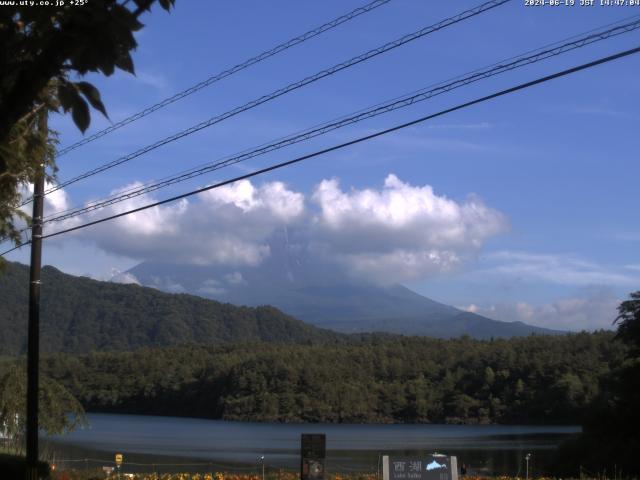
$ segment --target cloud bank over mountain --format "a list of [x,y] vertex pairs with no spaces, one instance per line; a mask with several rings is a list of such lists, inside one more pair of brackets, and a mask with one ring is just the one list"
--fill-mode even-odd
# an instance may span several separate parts
[[[502,213],[486,205],[473,195],[460,202],[435,193],[430,185],[411,185],[390,173],[380,188],[342,189],[338,179],[323,179],[308,196],[277,181],[258,184],[245,180],[166,205],[156,207],[104,224],[77,232],[74,236],[93,243],[107,252],[143,261],[159,261],[198,265],[252,266],[260,264],[271,254],[270,240],[276,232],[287,229],[303,244],[298,245],[324,261],[342,268],[345,275],[386,283],[422,278],[435,273],[449,271],[475,255],[488,239],[506,231],[507,223]],[[118,213],[156,201],[156,196],[147,194],[89,214],[86,218],[95,219]],[[60,204],[56,210],[67,208],[68,200],[62,191]],[[77,218],[56,226],[62,228],[80,223]],[[140,184],[124,186],[122,192]]]

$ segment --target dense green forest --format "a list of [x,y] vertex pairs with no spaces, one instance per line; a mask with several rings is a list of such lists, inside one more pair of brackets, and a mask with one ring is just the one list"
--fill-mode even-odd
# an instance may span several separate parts
[[[254,308],[235,306],[184,294],[168,294],[150,288],[97,281],[65,274],[51,267],[45,267],[42,272],[41,325],[41,349],[45,352],[68,352],[81,353],[96,350],[131,350],[145,346],[165,346],[189,343],[212,344],[216,343],[261,341],[287,343],[336,340],[344,336],[308,325],[269,306]],[[17,263],[7,263],[0,277],[0,355],[15,355],[26,351],[26,323],[28,303],[28,267]]]
[[[46,356],[42,362],[44,374],[60,382],[77,397],[88,411],[194,416],[221,419],[272,421],[356,422],[513,423],[579,423],[588,405],[600,393],[600,381],[623,362],[626,347],[613,339],[611,331],[557,336],[534,336],[504,340],[482,341],[465,338],[442,340],[417,337],[368,336],[354,339],[349,342],[296,345],[277,345],[264,343],[218,346],[189,346],[139,349],[133,352],[108,352],[78,355],[60,354]],[[0,362],[4,367],[15,360]]]

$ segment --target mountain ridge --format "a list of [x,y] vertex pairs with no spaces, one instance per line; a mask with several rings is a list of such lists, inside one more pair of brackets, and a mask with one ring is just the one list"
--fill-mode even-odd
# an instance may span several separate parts
[[[81,353],[97,350],[124,351],[150,346],[166,346],[192,343],[203,344],[218,344],[234,342],[263,341],[275,343],[298,343],[339,341],[345,336],[312,326],[283,313],[271,306],[251,307],[238,307],[187,294],[171,294],[138,285],[125,285],[69,275],[49,266],[42,268],[41,307],[41,351]],[[14,355],[26,352],[29,268],[25,265],[7,262],[4,271],[0,272],[0,343],[0,355]]]
[[292,258],[277,251],[257,267],[210,267],[144,262],[126,271],[143,285],[169,291],[175,289],[233,304],[254,306],[269,304],[290,315],[312,325],[345,333],[382,332],[396,334],[430,336],[440,338],[449,338],[466,335],[481,339],[521,336],[532,334],[562,334],[566,332],[542,328],[519,322],[503,322],[458,309],[423,296],[399,284],[384,286],[356,282],[341,275],[328,275],[325,270],[313,276],[314,266],[309,267],[304,258]]

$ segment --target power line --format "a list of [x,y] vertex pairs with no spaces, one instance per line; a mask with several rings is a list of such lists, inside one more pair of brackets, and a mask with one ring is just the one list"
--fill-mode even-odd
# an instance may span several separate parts
[[190,95],[214,83],[282,52],[336,27],[361,15],[369,12],[391,1],[392,0],[375,0],[370,3],[349,12],[305,33],[276,46],[228,69],[218,73],[178,93],[155,104],[112,125],[58,151],[55,156],[60,157],[67,153],[110,133]]
[[[447,114],[540,84],[622,58],[640,52],[640,46],[624,51],[542,77],[497,92],[423,117],[340,144],[283,162],[243,175],[211,185],[194,190],[166,199],[113,215],[45,235],[41,238],[49,238],[82,229],[175,201],[246,179],[250,178],[282,168],[331,152],[373,139]],[[8,251],[0,255],[5,255]]]
[[3,252],[0,256],[4,256],[5,255],[21,248],[24,246],[29,245],[31,242],[31,240],[29,240],[25,242],[15,246],[14,247]]
[[44,223],[61,221],[108,206],[215,171],[240,162],[313,138],[354,123],[415,104],[481,80],[562,54],[640,28],[640,20],[636,14],[635,20],[606,30],[591,30],[589,35],[576,38],[572,41],[564,43],[556,42],[554,47],[547,46],[528,52],[517,57],[512,57],[484,68],[475,70],[465,76],[460,76],[450,81],[445,81],[428,90],[424,89],[377,105],[306,130],[240,153],[219,161],[194,168],[171,176],[157,182],[132,188],[106,199],[94,201],[87,205],[56,212],[45,219]]
[[[128,155],[107,163],[48,189],[44,194],[49,194],[60,189],[134,159],[157,148],[204,129],[238,114],[279,97],[285,94],[372,58],[417,39],[485,12],[512,0],[491,0],[482,4],[412,33],[405,35],[398,39],[371,50],[298,81],[290,84],[271,93],[258,98],[232,110],[228,111],[140,149]],[[29,202],[29,198],[21,206]]]

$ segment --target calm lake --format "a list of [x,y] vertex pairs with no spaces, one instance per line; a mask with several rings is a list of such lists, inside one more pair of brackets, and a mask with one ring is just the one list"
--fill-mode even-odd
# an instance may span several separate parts
[[282,468],[295,469],[299,467],[300,433],[325,433],[327,440],[326,470],[330,472],[377,471],[380,455],[417,455],[437,452],[458,456],[458,464],[467,463],[470,473],[524,475],[524,456],[531,452],[530,473],[542,474],[549,463],[558,444],[570,435],[580,431],[580,427],[566,426],[424,425],[286,424],[233,422],[186,418],[105,414],[88,414],[90,427],[64,436],[43,439],[45,453],[56,456],[56,463],[79,468],[112,465],[115,452],[124,454],[123,471],[193,471],[232,470],[255,472],[261,468],[260,456],[264,455],[266,469]]

